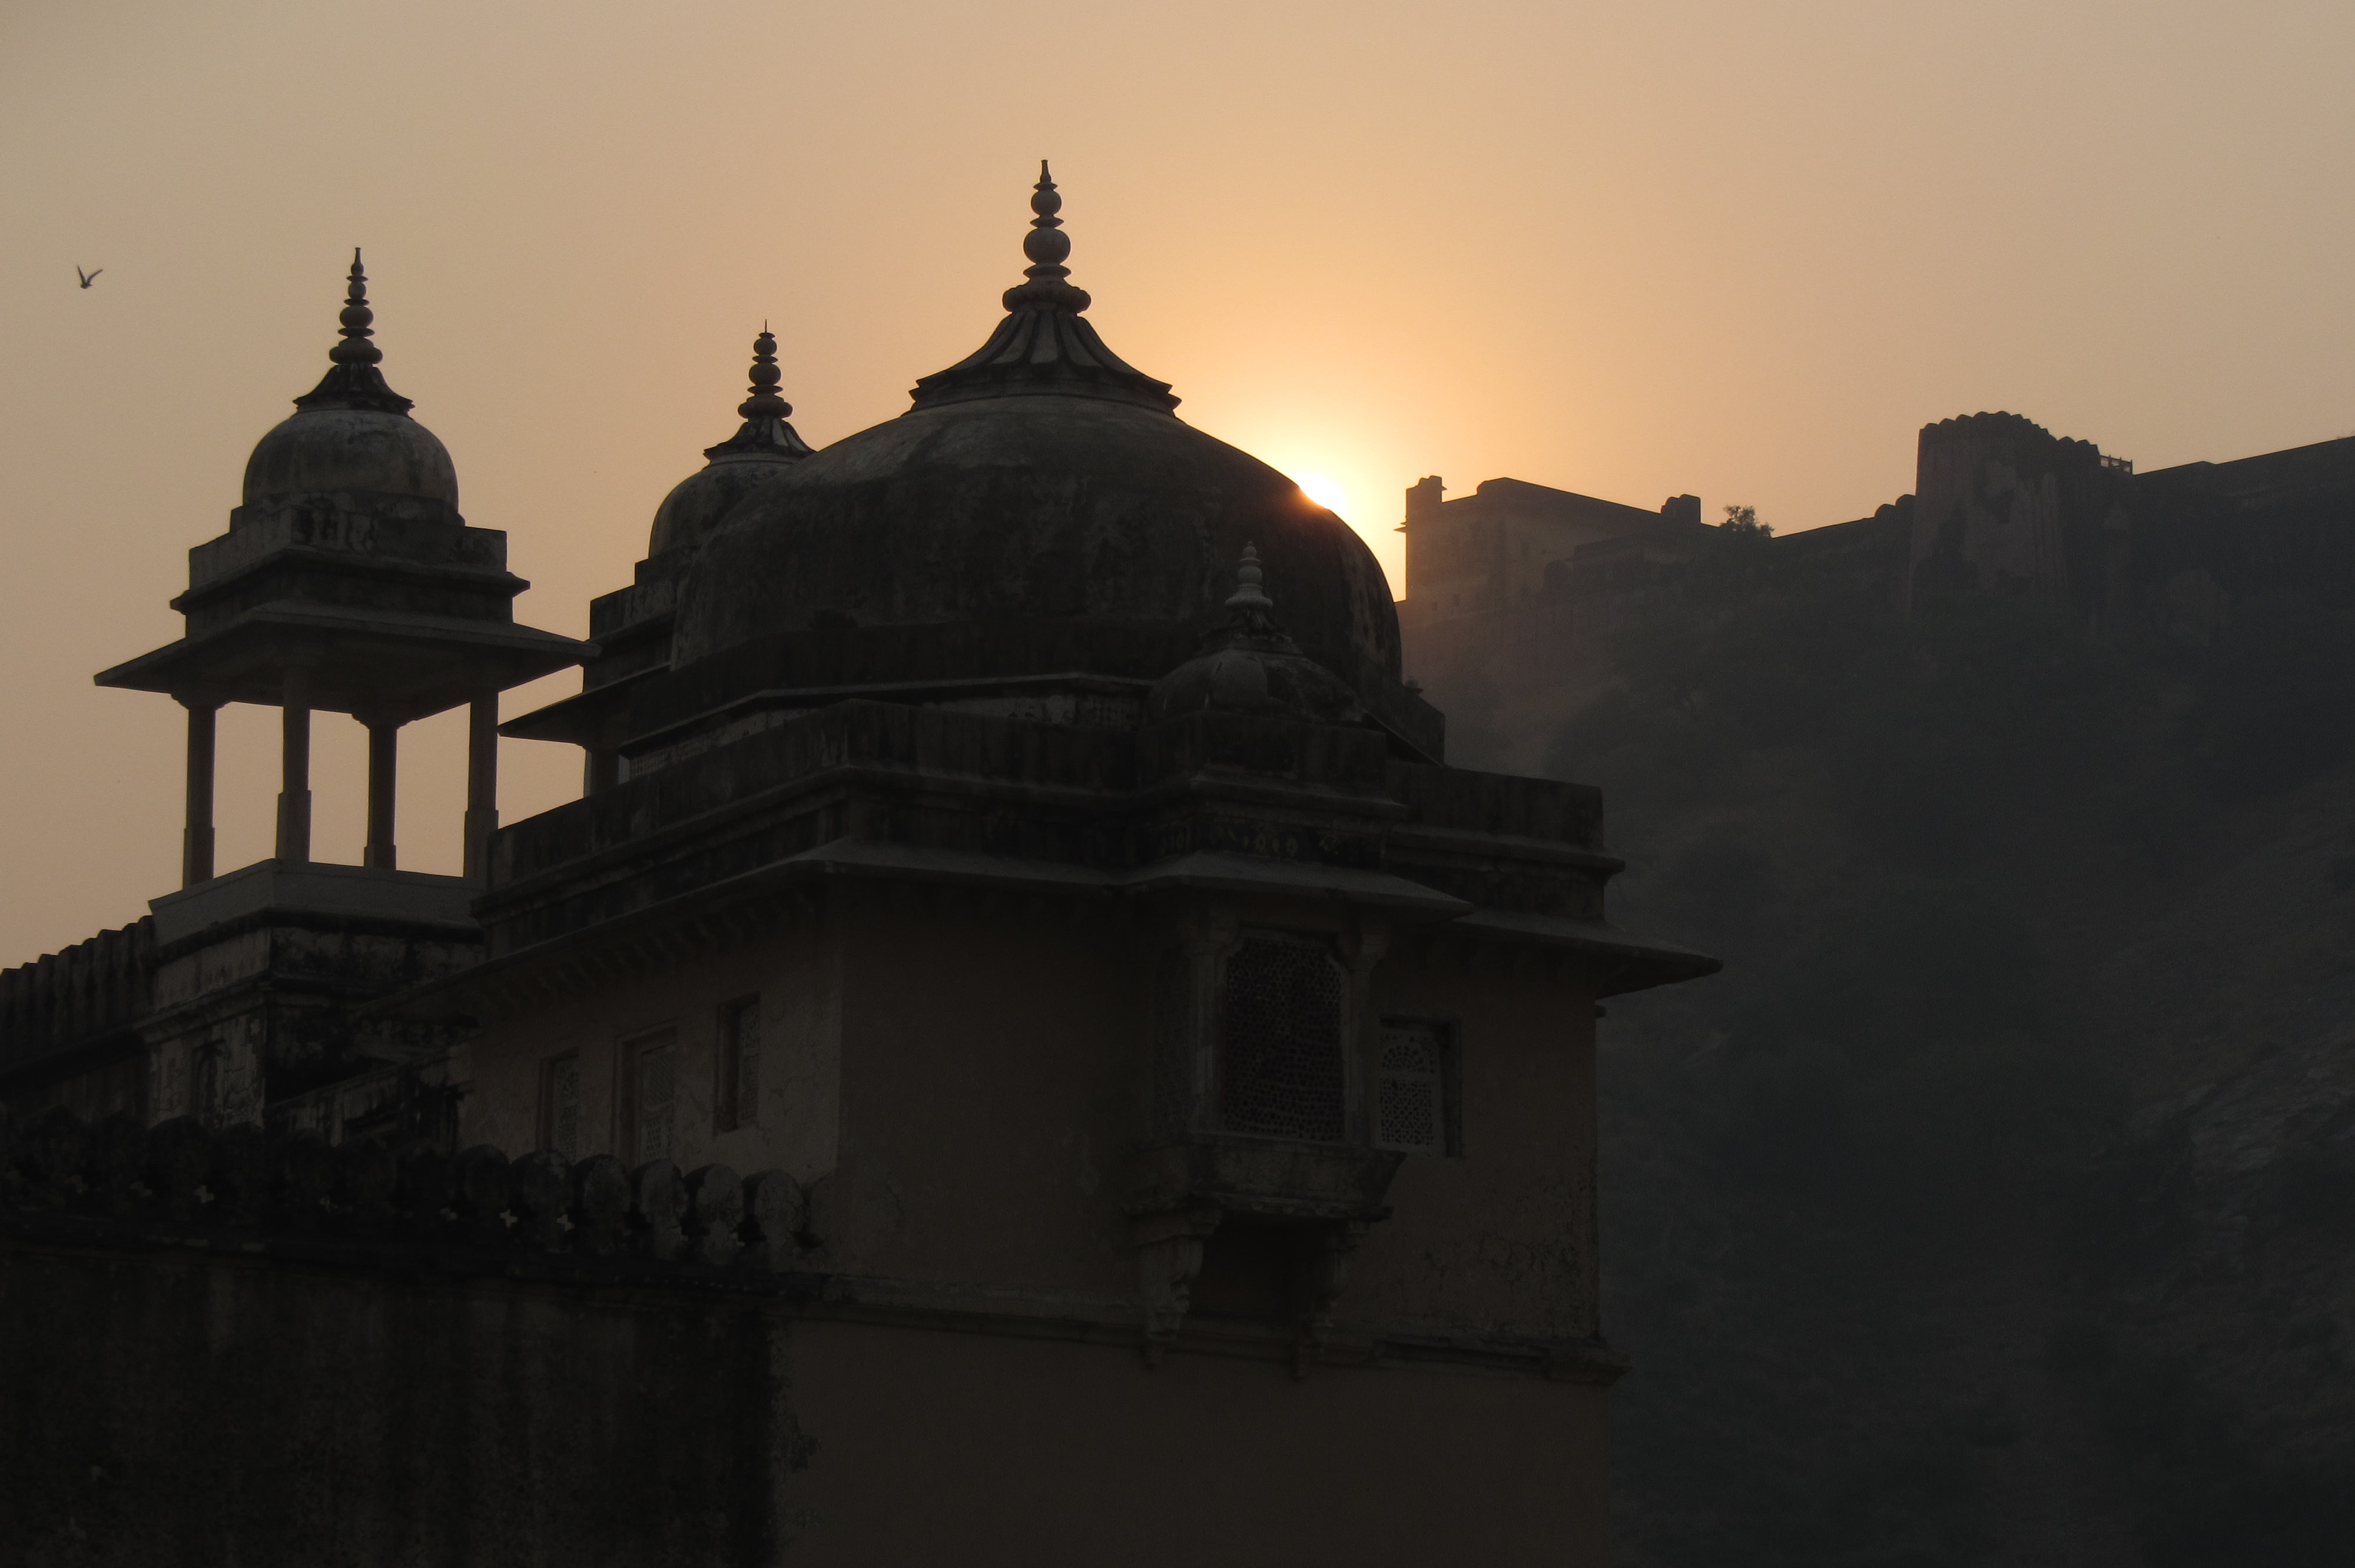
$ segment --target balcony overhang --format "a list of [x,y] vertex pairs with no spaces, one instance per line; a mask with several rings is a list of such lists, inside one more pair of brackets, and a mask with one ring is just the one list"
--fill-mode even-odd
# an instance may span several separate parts
[[1134,1155],[1126,1209],[1134,1217],[1209,1207],[1225,1213],[1290,1223],[1371,1224],[1387,1215],[1386,1194],[1404,1156],[1397,1151],[1211,1132],[1198,1132],[1146,1145]]
[[158,692],[193,702],[282,705],[284,670],[298,665],[309,671],[308,706],[406,723],[471,701],[488,691],[508,689],[595,656],[594,645],[510,622],[341,607],[302,601],[281,601],[256,607],[209,634],[182,640],[102,672],[94,678],[100,686]]

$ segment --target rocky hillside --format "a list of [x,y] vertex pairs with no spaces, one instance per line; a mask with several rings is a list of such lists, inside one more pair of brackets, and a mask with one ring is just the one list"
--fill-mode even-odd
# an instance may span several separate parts
[[[1976,594],[1921,605],[1909,620],[1848,587],[1771,579],[1732,544],[1618,637],[1550,715],[1546,769],[1604,787],[1616,849],[1629,859],[1614,916],[1727,959],[1716,980],[1614,1001],[1604,1025],[1607,1329],[1637,1366],[1619,1390],[1620,1558],[1629,1565],[2294,1564],[2355,1562],[2355,609],[2312,595],[2238,606],[2221,631],[2115,647],[2023,602]],[[1476,766],[1515,760],[1482,714],[1544,711],[1532,690],[1465,694],[1451,758]],[[1452,700],[1441,671],[1422,673],[1443,708]]]

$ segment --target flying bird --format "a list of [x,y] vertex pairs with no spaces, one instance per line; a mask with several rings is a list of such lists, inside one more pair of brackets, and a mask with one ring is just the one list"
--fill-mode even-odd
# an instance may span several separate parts
[[91,287],[96,277],[102,273],[103,268],[84,274],[77,264],[76,269],[81,289],[87,290]]

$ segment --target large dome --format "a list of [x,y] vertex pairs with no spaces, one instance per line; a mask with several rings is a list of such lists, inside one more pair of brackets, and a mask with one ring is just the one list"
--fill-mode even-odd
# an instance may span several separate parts
[[1113,618],[1209,626],[1231,591],[1233,565],[1246,546],[1256,546],[1296,641],[1324,663],[1354,679],[1359,656],[1395,675],[1400,657],[1396,616],[1380,567],[1360,538],[1272,467],[1163,413],[1115,401],[1041,394],[970,401],[917,410],[823,449],[746,503],[708,543],[685,588],[675,635],[676,665],[770,633],[832,624],[881,625],[1038,618]]
[[821,627],[1055,619],[1141,620],[1209,629],[1231,593],[1235,561],[1254,545],[1295,640],[1308,653],[1354,683],[1362,658],[1395,678],[1400,663],[1396,614],[1381,568],[1359,535],[1271,466],[1178,420],[1167,387],[1114,357],[1082,315],[1090,297],[1067,282],[1052,181],[1041,178],[1027,249],[1029,281],[1007,293],[1007,315],[987,344],[965,361],[919,383],[911,412],[824,449],[751,495],[708,541],[682,592],[672,652],[676,667],[770,634]]

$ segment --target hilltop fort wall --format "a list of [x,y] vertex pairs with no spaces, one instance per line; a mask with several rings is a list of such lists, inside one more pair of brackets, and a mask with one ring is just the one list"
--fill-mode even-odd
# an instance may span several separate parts
[[[1665,602],[1681,599],[1696,573],[1741,548],[1751,580],[1767,589],[1836,594],[1872,613],[1902,618],[1936,595],[1982,591],[2030,599],[2080,622],[2089,634],[2204,644],[2274,596],[2314,596],[2355,585],[2355,437],[2242,459],[2136,473],[2133,464],[2010,413],[1982,413],[1932,423],[1919,433],[1915,490],[1857,520],[1770,536],[1739,534],[1700,524],[1699,501],[1679,496],[1656,514],[1511,481],[1486,481],[1472,498],[1442,503],[1440,481],[1429,477],[1407,493],[1408,596],[1400,608],[1407,670],[1449,714],[1457,754],[1487,767],[1535,769],[1557,725],[1611,682],[1614,641]],[[1554,510],[1583,520],[1579,532],[1499,521],[1508,503],[1529,507],[1531,496],[1565,498]],[[1469,556],[1490,564],[1476,588],[1459,564]]]

